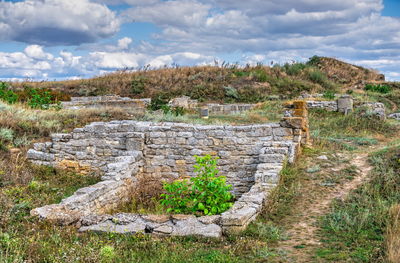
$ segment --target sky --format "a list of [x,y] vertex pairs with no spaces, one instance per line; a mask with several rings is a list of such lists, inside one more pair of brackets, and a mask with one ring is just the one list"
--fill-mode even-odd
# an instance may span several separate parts
[[333,57],[355,64],[376,69],[385,74],[388,80],[400,80],[400,0],[234,0],[38,0],[12,1],[0,0],[0,80],[54,80],[88,78],[121,69],[157,68],[174,65],[184,66],[228,63],[249,64],[262,63],[266,64],[305,61],[313,55]]

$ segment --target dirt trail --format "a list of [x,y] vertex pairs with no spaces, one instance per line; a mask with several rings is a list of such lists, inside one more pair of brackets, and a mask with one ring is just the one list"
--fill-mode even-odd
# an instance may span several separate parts
[[[290,216],[290,221],[282,222],[288,230],[288,240],[280,242],[277,248],[283,251],[287,254],[287,262],[318,262],[313,256],[315,248],[321,245],[319,239],[317,222],[320,217],[328,213],[332,201],[336,199],[344,199],[352,190],[356,189],[368,179],[368,175],[372,168],[368,162],[368,153],[375,151],[380,147],[371,147],[362,153],[357,154],[353,156],[349,155],[343,157],[350,159],[350,164],[357,168],[358,174],[349,181],[346,181],[333,187],[327,187],[321,186],[321,181],[308,181],[306,185],[302,185],[304,195],[296,206],[296,210],[293,216]],[[344,163],[342,166],[338,166],[329,169],[332,171],[338,171],[344,167]]]

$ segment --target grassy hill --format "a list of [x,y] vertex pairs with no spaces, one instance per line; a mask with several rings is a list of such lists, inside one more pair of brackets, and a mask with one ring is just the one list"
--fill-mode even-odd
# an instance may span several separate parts
[[329,91],[336,92],[342,89],[349,89],[360,83],[375,82],[384,80],[384,76],[373,70],[356,66],[331,58],[313,56],[307,63],[299,63],[269,66],[262,65],[241,67],[234,65],[163,68],[154,70],[144,69],[134,72],[128,71],[120,71],[89,79],[49,82],[24,82],[11,84],[16,88],[31,87],[56,89],[73,96],[89,96],[111,94],[115,94],[137,98],[162,96],[166,99],[183,95],[202,101],[235,102],[258,102],[279,97],[290,98],[298,95],[302,92],[312,93]]

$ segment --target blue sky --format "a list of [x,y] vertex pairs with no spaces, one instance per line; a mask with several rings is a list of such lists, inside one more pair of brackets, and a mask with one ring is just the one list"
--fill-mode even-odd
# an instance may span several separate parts
[[390,80],[400,80],[400,0],[332,0],[328,1],[312,0],[118,0],[42,0],[9,1],[0,1],[0,79],[23,79],[44,80],[86,78],[125,68],[135,69],[149,65],[155,68],[174,64],[183,65],[197,65],[212,64],[216,61],[245,64],[262,62],[266,64],[305,60],[314,55],[334,57],[352,63],[379,70]]

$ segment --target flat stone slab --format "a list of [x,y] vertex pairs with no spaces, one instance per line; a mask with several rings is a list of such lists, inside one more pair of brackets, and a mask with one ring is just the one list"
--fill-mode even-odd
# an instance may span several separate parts
[[92,231],[97,232],[108,232],[124,234],[132,234],[140,232],[145,233],[151,233],[163,235],[184,236],[194,235],[198,236],[218,238],[222,236],[222,227],[215,223],[213,223],[219,220],[220,216],[198,217],[187,215],[177,215],[171,216],[163,215],[143,215],[122,213],[113,216],[109,215],[89,216],[81,220],[81,226],[79,229],[80,232]]

